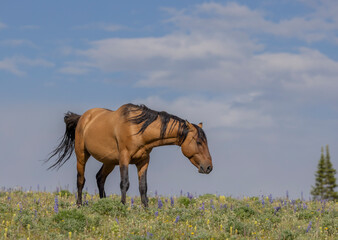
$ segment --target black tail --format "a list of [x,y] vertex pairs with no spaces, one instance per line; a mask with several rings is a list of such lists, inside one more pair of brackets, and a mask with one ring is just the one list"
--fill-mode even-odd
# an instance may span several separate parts
[[55,163],[48,168],[48,170],[57,168],[58,169],[70,158],[73,152],[74,148],[75,134],[75,130],[80,117],[82,117],[79,115],[71,112],[67,112],[65,115],[64,120],[66,127],[65,133],[60,143],[56,148],[55,150],[50,153],[50,157],[46,160],[46,162],[53,158],[55,156],[57,156],[57,159]]

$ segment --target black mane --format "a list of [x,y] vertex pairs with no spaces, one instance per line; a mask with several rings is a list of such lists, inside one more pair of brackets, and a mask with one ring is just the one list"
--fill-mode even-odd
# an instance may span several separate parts
[[[152,123],[159,117],[161,122],[160,137],[164,139],[170,120],[175,120],[170,124],[168,133],[172,132],[174,128],[178,125],[178,132],[179,144],[182,144],[186,138],[189,131],[189,128],[186,121],[174,115],[172,115],[164,111],[159,112],[154,110],[150,109],[144,105],[127,104],[123,110],[123,114],[130,123],[137,124],[143,124],[137,134],[142,134],[146,130],[148,126]],[[197,130],[198,134],[198,138],[202,140],[202,141],[206,141],[206,136],[204,132],[201,128],[194,124],[193,125]],[[128,117],[130,112],[141,112],[137,115],[132,117]]]

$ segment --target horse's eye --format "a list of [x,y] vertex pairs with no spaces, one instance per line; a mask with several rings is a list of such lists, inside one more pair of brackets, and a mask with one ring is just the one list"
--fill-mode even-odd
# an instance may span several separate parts
[[201,141],[197,141],[198,146],[199,145],[202,145],[202,142]]

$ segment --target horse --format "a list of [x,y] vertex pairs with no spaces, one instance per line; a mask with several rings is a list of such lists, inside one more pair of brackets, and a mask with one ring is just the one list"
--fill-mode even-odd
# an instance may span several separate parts
[[198,168],[198,172],[204,174],[209,174],[213,170],[212,159],[210,155],[206,136],[202,128],[202,123],[193,124],[176,116],[163,111],[160,112],[150,109],[144,105],[124,104],[115,111],[102,108],[95,108],[87,110],[82,116],[71,112],[67,112],[64,117],[66,128],[64,135],[60,143],[51,153],[46,162],[56,157],[56,161],[47,169],[59,169],[72,155],[75,149],[77,161],[77,188],[78,192],[77,203],[78,207],[82,205],[82,192],[85,182],[85,165],[90,156],[103,163],[96,176],[100,199],[106,197],[104,186],[107,177],[118,164],[120,171],[120,177],[121,201],[124,205],[126,201],[126,193],[129,187],[128,164],[135,164],[137,168],[141,201],[145,208],[148,206],[147,190],[147,170],[150,158],[149,155],[154,147],[166,145],[179,145],[184,156],[188,158],[193,165]]

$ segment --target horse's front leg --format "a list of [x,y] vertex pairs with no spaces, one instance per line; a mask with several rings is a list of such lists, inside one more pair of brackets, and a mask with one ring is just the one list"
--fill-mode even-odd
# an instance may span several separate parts
[[146,159],[138,163],[137,164],[138,175],[139,183],[139,189],[141,197],[141,200],[144,206],[144,207],[148,207],[147,188],[147,170],[149,162],[149,158]]
[[120,181],[121,197],[121,201],[124,205],[126,202],[126,193],[129,188],[129,184],[128,167],[130,159],[130,158],[127,157],[127,154],[121,154],[121,157],[119,163],[120,169],[121,183]]

